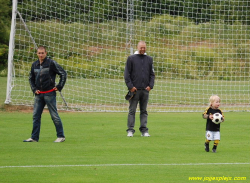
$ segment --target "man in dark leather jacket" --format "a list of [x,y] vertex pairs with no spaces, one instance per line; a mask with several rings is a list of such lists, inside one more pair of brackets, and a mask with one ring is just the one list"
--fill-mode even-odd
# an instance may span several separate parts
[[[41,121],[41,115],[46,104],[48,108],[50,113],[50,114],[55,126],[57,134],[57,139],[53,142],[61,142],[65,141],[64,132],[62,122],[58,114],[56,104],[56,90],[61,91],[65,84],[67,76],[66,71],[55,61],[51,59],[47,58],[46,47],[40,46],[37,51],[38,60],[32,64],[30,73],[29,78],[29,82],[32,90],[35,95],[33,114],[33,128],[31,137],[23,142],[38,142],[39,140]],[[55,83],[56,75],[59,75],[60,77],[59,83],[56,86]]]

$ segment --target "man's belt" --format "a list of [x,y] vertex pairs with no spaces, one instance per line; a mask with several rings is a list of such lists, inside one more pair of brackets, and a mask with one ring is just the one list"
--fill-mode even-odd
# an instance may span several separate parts
[[38,92],[44,94],[45,93],[49,93],[55,91],[55,89],[51,89],[51,90],[46,91],[42,91]]

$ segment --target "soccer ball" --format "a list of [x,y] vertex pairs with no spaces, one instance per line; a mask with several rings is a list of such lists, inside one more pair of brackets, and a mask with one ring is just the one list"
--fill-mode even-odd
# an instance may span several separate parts
[[223,118],[223,116],[219,113],[215,113],[214,115],[213,113],[213,118],[212,122],[216,124],[218,124],[222,122]]

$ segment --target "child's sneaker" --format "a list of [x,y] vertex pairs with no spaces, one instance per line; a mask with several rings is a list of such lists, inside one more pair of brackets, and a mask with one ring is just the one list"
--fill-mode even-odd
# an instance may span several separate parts
[[209,144],[205,143],[205,151],[208,152],[209,152]]

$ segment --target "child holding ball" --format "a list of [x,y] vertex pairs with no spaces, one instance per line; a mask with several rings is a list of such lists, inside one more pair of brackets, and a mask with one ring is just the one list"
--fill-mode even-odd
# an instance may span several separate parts
[[209,105],[201,116],[205,119],[207,119],[206,126],[206,134],[205,147],[205,151],[208,152],[209,152],[209,145],[210,141],[214,140],[214,143],[212,151],[215,153],[219,142],[220,140],[220,122],[219,124],[215,124],[212,120],[213,120],[213,114],[218,113],[220,113],[222,116],[222,122],[224,122],[224,116],[222,112],[219,108],[220,104],[220,100],[219,96],[215,95],[212,95],[209,100],[210,104]]

